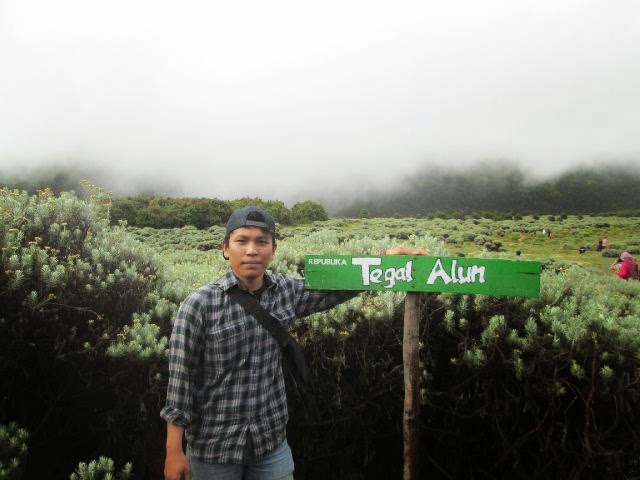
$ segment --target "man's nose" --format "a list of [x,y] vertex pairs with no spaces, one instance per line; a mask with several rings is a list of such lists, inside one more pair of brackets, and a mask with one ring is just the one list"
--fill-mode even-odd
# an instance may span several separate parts
[[251,255],[255,255],[257,254],[257,250],[256,245],[254,242],[249,242],[247,248],[247,254]]

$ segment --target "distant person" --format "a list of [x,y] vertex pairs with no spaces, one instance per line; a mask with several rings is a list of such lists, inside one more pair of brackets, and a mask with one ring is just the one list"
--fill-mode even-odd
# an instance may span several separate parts
[[619,267],[615,273],[621,278],[625,280],[632,279],[639,279],[638,266],[632,255],[628,252],[624,251],[620,256],[620,260]]
[[586,248],[585,246],[581,246],[579,249],[579,253],[582,254],[584,254],[586,252]]
[[606,237],[602,239],[602,243],[603,249],[608,249],[609,247],[608,239]]
[[519,258],[520,258],[521,255],[521,251],[520,250],[516,250],[515,252],[515,256]]
[[598,252],[601,252],[604,248],[604,243],[603,239],[599,239],[597,243],[597,247],[596,248]]

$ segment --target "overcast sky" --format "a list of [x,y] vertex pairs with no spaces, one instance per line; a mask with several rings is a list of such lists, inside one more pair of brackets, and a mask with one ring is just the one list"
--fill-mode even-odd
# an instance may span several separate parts
[[591,1],[587,0],[331,1],[100,0],[0,0],[0,167],[40,164],[53,161],[98,164],[118,172],[120,188],[147,179],[171,186],[183,194],[234,198],[251,194],[288,201],[313,197],[335,188],[356,191],[364,185],[382,185],[425,166],[460,166],[491,157],[511,160],[537,173],[553,173],[572,165],[604,159],[640,159],[640,4],[637,0]]

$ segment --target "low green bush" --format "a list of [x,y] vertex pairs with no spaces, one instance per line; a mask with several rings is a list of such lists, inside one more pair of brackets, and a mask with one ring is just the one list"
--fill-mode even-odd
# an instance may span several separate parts
[[114,461],[107,457],[100,457],[96,460],[93,460],[88,463],[80,462],[75,472],[70,475],[70,480],[127,480],[131,478],[132,464],[128,463],[119,471],[114,471],[115,467]]
[[16,422],[12,422],[7,425],[0,424],[0,480],[13,480],[21,477],[24,469],[25,462],[28,452],[28,446],[29,434],[27,430],[20,427]]
[[[486,472],[490,478],[635,478],[640,472],[640,441],[635,432],[640,416],[640,284],[589,273],[577,267],[571,267],[560,273],[546,271],[543,275],[540,299],[525,299],[441,294],[444,314],[431,314],[429,347],[423,359],[428,381],[425,385],[425,407],[423,411],[424,443],[432,461],[427,469],[446,472],[453,478],[474,478],[473,472]],[[464,452],[465,462],[458,462],[449,451]]]
[[[31,454],[24,473],[29,478],[59,478],[69,472],[78,458],[95,454],[97,449],[114,456],[125,455],[142,456],[151,444],[144,431],[160,433],[161,424],[156,416],[164,377],[166,340],[159,327],[139,321],[151,318],[163,303],[154,293],[160,272],[157,254],[133,239],[122,227],[110,227],[108,218],[109,196],[98,188],[86,202],[67,192],[56,197],[46,190],[34,195],[2,189],[0,195],[0,422],[16,422],[33,434]],[[141,465],[140,472],[156,465]],[[147,318],[139,316],[149,310]]]

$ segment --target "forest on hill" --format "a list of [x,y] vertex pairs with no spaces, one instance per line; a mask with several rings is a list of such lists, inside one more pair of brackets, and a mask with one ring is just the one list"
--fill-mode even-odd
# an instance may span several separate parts
[[616,212],[639,209],[640,203],[640,168],[621,165],[575,168],[551,179],[534,182],[528,179],[523,170],[513,164],[478,164],[470,169],[457,171],[441,169],[426,169],[407,177],[399,186],[389,189],[375,187],[367,194],[334,213],[345,216],[367,216],[378,217],[401,216],[423,216],[444,213],[470,214],[480,212],[510,212],[516,214],[575,214]]

